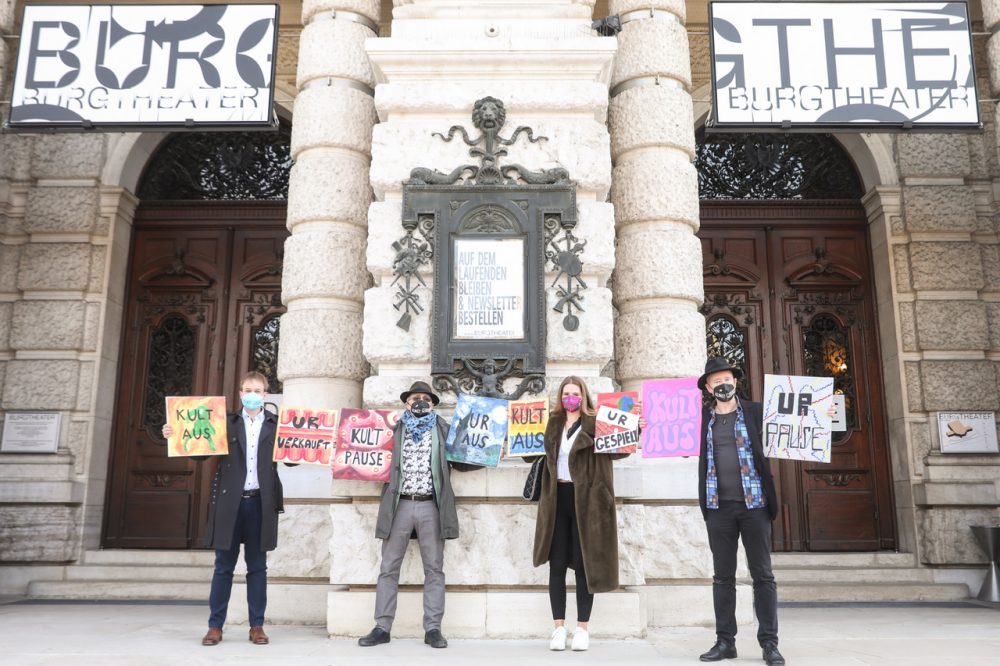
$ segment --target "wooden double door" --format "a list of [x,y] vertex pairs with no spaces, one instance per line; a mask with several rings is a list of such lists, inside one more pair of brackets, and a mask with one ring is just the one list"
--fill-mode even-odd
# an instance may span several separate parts
[[764,373],[835,377],[835,391],[846,396],[848,432],[834,434],[831,464],[771,461],[781,507],[774,525],[773,548],[777,551],[862,551],[895,548],[895,527],[870,252],[864,212],[856,202],[793,202],[783,203],[702,202],[700,235],[703,251],[708,356],[724,356],[747,373],[741,391],[752,400],[761,400]]
[[263,371],[272,383],[268,390],[275,392],[280,316],[284,311],[280,297],[286,209],[285,204],[176,203],[144,204],[138,209],[133,230],[129,277],[124,314],[119,380],[117,388],[103,542],[106,548],[199,548],[207,520],[209,488],[216,461],[197,462],[182,458],[169,458],[160,430],[165,420],[166,395],[226,395],[228,408],[235,409],[240,376],[252,369]]

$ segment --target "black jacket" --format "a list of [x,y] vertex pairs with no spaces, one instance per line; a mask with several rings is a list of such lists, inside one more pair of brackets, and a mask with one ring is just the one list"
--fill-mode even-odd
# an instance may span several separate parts
[[[774,482],[768,459],[763,455],[762,438],[762,430],[763,416],[761,403],[748,401],[741,401],[747,430],[750,440],[755,467],[761,478],[765,498],[769,515],[772,521],[777,516],[778,508]],[[707,438],[708,426],[711,416],[709,406],[705,406],[702,413],[700,457],[699,462],[699,502],[703,515],[707,520],[706,493],[707,459]]]
[[[246,432],[241,413],[227,414],[227,431],[229,454],[219,457],[218,467],[212,483],[211,501],[205,545],[214,549],[227,549],[231,547],[240,503],[247,472],[247,451]],[[274,550],[277,545],[278,514],[283,512],[283,489],[277,471],[277,464],[272,461],[277,422],[275,415],[266,411],[258,441],[257,468],[262,510],[261,541],[260,547],[264,551]]]

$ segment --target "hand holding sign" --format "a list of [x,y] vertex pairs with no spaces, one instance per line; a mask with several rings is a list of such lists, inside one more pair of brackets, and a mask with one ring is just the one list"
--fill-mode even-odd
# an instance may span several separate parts
[[[168,436],[168,457],[182,457],[216,455],[226,455],[228,451],[228,443],[226,427],[226,412],[225,397],[212,397],[166,396],[167,425],[172,436]],[[163,434],[167,433],[166,426]]]

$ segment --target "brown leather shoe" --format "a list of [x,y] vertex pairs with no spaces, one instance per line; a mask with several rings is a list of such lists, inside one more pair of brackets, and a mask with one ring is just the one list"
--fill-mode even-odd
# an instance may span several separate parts
[[202,646],[212,646],[216,645],[222,641],[222,629],[220,628],[209,627],[208,631],[202,640]]
[[251,627],[249,631],[249,641],[257,645],[264,645],[269,643],[269,638],[265,633],[262,626],[258,626],[254,627]]

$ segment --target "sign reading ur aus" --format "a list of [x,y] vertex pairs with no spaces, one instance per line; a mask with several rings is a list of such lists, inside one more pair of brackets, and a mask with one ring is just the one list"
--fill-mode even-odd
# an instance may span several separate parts
[[278,12],[278,4],[180,5],[136,4],[132,5],[30,5],[25,7],[8,125],[11,129],[128,126],[267,125],[271,123]]
[[710,3],[711,47],[714,84],[714,126],[719,128],[822,127],[979,129],[980,125],[967,3],[961,2],[719,2]]

